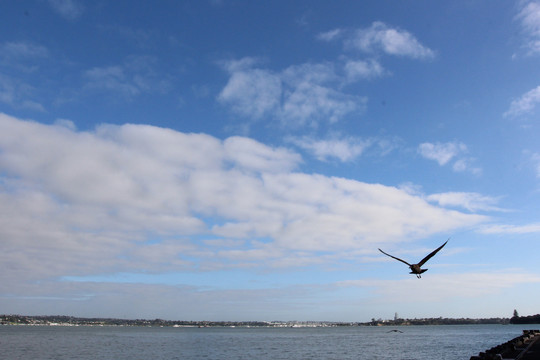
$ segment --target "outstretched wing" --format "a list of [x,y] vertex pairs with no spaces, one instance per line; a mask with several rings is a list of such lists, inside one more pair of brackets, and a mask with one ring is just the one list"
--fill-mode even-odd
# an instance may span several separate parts
[[379,248],[379,251],[388,256],[395,259],[408,265],[409,266],[410,266],[412,265],[403,260],[386,253]]
[[432,252],[420,261],[418,264],[420,267],[425,263],[432,257],[440,250],[445,246],[449,239],[446,242]]

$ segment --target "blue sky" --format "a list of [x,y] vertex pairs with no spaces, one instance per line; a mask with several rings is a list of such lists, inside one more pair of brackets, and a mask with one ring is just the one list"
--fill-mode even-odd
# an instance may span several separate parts
[[[540,297],[540,207],[540,3],[536,1],[397,1],[159,1],[123,1],[31,0],[3,3],[0,21],[0,312],[7,313],[203,320],[308,320],[367,321],[372,318],[415,317],[498,317],[540,312],[533,300]],[[420,281],[404,265],[381,254],[378,248],[414,263],[450,238],[446,247],[425,265],[429,270]]]

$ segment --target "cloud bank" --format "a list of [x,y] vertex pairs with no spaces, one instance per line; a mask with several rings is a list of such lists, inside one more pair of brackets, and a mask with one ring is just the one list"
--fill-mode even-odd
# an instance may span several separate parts
[[316,255],[322,251],[338,256],[373,248],[375,243],[403,241],[472,226],[486,221],[486,217],[434,206],[424,199],[394,187],[299,172],[300,155],[285,148],[273,148],[249,138],[236,136],[221,140],[205,134],[188,134],[147,125],[101,125],[93,131],[77,131],[66,119],[52,126],[0,115],[0,230],[1,242],[0,262],[7,286],[26,281],[65,276],[79,276],[123,272],[162,272],[201,269],[300,266],[325,259]]

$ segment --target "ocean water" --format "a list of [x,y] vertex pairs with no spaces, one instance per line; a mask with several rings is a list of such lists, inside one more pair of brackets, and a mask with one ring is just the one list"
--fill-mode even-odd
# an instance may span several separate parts
[[[539,329],[540,325],[449,325],[445,326],[298,328],[230,328],[211,327],[207,328],[105,327],[23,326],[0,326],[0,357],[12,359],[128,359],[132,360],[141,359],[273,359],[333,359],[337,360],[360,359],[398,359],[403,360],[468,359],[482,351],[521,335],[523,329]],[[388,332],[395,329],[403,332]]]

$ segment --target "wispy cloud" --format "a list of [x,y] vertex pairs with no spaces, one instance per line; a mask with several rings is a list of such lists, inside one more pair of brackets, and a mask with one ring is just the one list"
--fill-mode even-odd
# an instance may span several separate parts
[[398,147],[400,140],[396,138],[373,137],[365,138],[354,136],[349,136],[338,133],[334,133],[324,138],[319,138],[311,136],[293,137],[287,137],[285,140],[304,150],[318,160],[323,161],[338,160],[342,162],[348,162],[353,161],[362,156],[368,151],[370,155],[383,156],[387,155]]
[[14,74],[18,72],[24,76],[24,75],[36,72],[43,65],[43,61],[48,59],[50,56],[49,50],[44,46],[30,42],[7,42],[0,44],[0,65],[8,68],[12,71],[6,72],[6,76],[17,76]]
[[348,137],[337,137],[326,139],[318,139],[304,136],[306,137],[291,138],[288,140],[297,146],[313,154],[318,159],[324,161],[328,160],[332,158],[336,158],[343,162],[351,161],[360,156],[366,149],[372,145],[373,141],[350,136]]
[[[32,278],[137,271],[176,271],[198,268],[295,266],[321,260],[317,255],[320,250],[337,254],[367,247],[381,241],[400,241],[404,238],[423,237],[485,222],[487,217],[434,206],[424,199],[394,187],[296,172],[302,157],[288,149],[269,147],[246,137],[233,137],[222,140],[203,134],[187,134],[168,129],[142,125],[102,126],[91,132],[79,132],[69,126],[40,124],[0,115],[0,237],[6,240],[1,243],[0,260],[4,275],[16,282]],[[61,252],[65,261],[58,262],[56,255]]]
[[171,87],[166,76],[156,73],[155,66],[156,59],[149,56],[131,56],[122,64],[103,67],[96,67],[89,69],[84,72],[83,77],[86,82],[84,88],[88,91],[97,90],[101,91],[104,90],[116,93],[129,100],[142,93],[153,92],[165,93]]
[[424,143],[420,144],[418,150],[421,155],[426,158],[432,160],[436,161],[442,166],[448,163],[451,159],[467,150],[466,144],[461,143],[452,142],[448,143]]
[[84,75],[88,81],[87,86],[91,88],[96,88],[110,90],[124,95],[130,97],[140,93],[139,87],[130,78],[129,80],[124,68],[120,66],[109,66],[107,67],[98,67],[87,70]]
[[536,1],[524,1],[520,11],[516,18],[520,21],[526,38],[525,43],[526,48],[530,55],[540,54],[540,2]]
[[54,10],[63,17],[69,20],[73,20],[81,16],[84,11],[84,7],[79,0],[49,0],[49,3]]
[[0,56],[4,59],[13,59],[18,60],[26,58],[44,58],[49,56],[49,52],[47,48],[43,46],[32,43],[26,42],[6,42],[0,45]]
[[119,38],[122,42],[126,42],[137,45],[139,47],[144,48],[150,46],[148,45],[157,41],[155,34],[150,30],[119,25],[117,24],[112,25],[110,24],[98,24],[97,28],[104,36],[111,37],[115,37]]
[[320,121],[334,123],[349,114],[362,111],[365,107],[366,99],[362,97],[347,94],[339,90],[339,84],[344,80],[336,74],[332,64],[305,64],[289,67],[280,72],[274,72],[267,69],[254,67],[257,61],[252,58],[246,58],[236,61],[225,62],[224,67],[230,74],[229,80],[218,96],[220,102],[231,106],[233,110],[245,116],[256,120],[268,116],[290,126],[309,125],[316,125]]
[[475,175],[479,175],[482,173],[482,169],[474,165],[474,159],[470,157],[462,157],[464,158],[457,159],[454,163],[452,167],[452,169],[456,172],[469,172]]
[[377,59],[379,53],[421,59],[433,58],[435,54],[432,50],[424,46],[412,35],[406,31],[390,27],[381,22],[374,22],[370,28],[354,30],[336,29],[318,35],[317,39],[327,42],[342,40],[346,50],[359,50],[370,53],[371,59],[356,59],[341,55],[337,61],[321,63],[306,63],[291,66],[279,71],[274,71],[260,67],[256,59],[247,57],[240,60],[222,62],[223,68],[229,72],[230,78],[218,97],[219,102],[230,106],[235,112],[255,120],[268,116],[290,126],[316,126],[321,122],[334,123],[349,115],[360,113],[366,108],[367,98],[347,93],[343,90],[345,86],[354,82],[382,77],[390,74]]
[[487,196],[478,193],[466,192],[449,192],[447,193],[440,193],[427,196],[427,201],[437,202],[440,206],[449,207],[460,207],[472,212],[483,211],[505,211],[497,206],[495,206],[500,199]]
[[343,31],[344,30],[337,28],[339,29],[335,29],[325,32],[321,33],[317,35],[317,39],[324,41],[331,41],[338,38],[342,35]]
[[540,153],[532,153],[531,155],[531,159],[536,175],[537,178],[540,178]]
[[301,83],[291,91],[285,93],[286,98],[283,103],[281,114],[286,123],[294,125],[316,125],[320,121],[326,121],[330,123],[335,123],[347,115],[352,113],[364,111],[366,101],[365,98],[346,94],[328,87],[311,83]]
[[14,77],[7,76],[0,74],[0,102],[7,104],[17,109],[27,109],[40,112],[45,112],[45,107],[40,103],[34,99],[33,95],[35,91],[35,88],[21,80]]
[[460,142],[434,143],[430,143],[426,142],[419,145],[418,148],[418,153],[426,159],[435,160],[440,166],[444,166],[452,160],[455,159],[452,167],[455,172],[469,171],[474,174],[478,174],[481,173],[481,169],[473,166],[473,159],[469,157],[464,156],[468,151],[467,146]]
[[342,39],[347,48],[369,53],[381,53],[389,55],[408,57],[418,59],[430,59],[435,57],[435,52],[429,48],[421,44],[419,40],[408,31],[389,26],[382,22],[378,21],[372,23],[371,27],[353,30],[337,29],[327,32],[319,34],[318,39],[326,41],[332,41],[338,39]]
[[503,116],[508,117],[517,117],[528,114],[533,113],[536,107],[540,102],[540,85],[524,94],[519,98],[511,102],[509,110],[504,113]]
[[39,89],[34,86],[35,73],[41,70],[44,66],[44,62],[48,60],[52,56],[46,47],[35,43],[19,41],[20,42],[7,42],[0,44],[0,65],[4,70],[0,75],[0,102],[10,105],[15,109],[27,109],[40,112],[44,112],[45,108],[38,99],[36,95]]
[[523,159],[523,166],[532,171],[537,179],[540,179],[540,153],[528,150],[524,150],[522,151]]
[[230,104],[234,110],[242,115],[259,119],[267,114],[271,115],[280,110],[281,105],[280,100],[282,93],[282,81],[279,75],[263,69],[255,69],[251,67],[254,59],[246,58],[239,61],[226,62],[225,66],[231,75],[226,86],[222,90],[218,96],[218,100],[223,103]]
[[244,169],[248,169],[259,172],[287,172],[296,168],[301,161],[301,157],[297,154],[290,151],[284,148],[271,148],[252,139],[244,137],[234,136],[225,140],[223,144],[226,156],[231,162]]
[[536,233],[540,233],[540,223],[531,223],[533,224],[519,225],[511,225],[497,224],[481,226],[478,231],[484,234],[521,234]]
[[388,73],[381,65],[377,60],[372,59],[368,60],[351,60],[347,61],[344,68],[346,73],[349,80],[354,81],[361,79],[368,79],[380,77],[385,75]]

